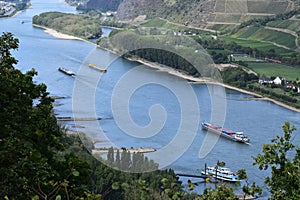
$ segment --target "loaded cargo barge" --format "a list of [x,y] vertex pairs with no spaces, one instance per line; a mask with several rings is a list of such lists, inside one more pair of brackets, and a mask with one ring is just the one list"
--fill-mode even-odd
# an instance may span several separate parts
[[202,129],[203,129],[216,134],[221,135],[221,136],[234,141],[248,144],[250,140],[243,132],[235,132],[228,129],[223,129],[222,127],[216,126],[212,124],[207,122],[203,122],[202,125]]

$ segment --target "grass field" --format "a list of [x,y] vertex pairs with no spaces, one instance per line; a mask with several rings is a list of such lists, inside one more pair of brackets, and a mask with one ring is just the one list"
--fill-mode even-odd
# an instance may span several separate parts
[[155,19],[151,19],[146,22],[141,24],[141,26],[146,27],[155,27],[159,28],[170,29],[177,30],[184,27],[185,26],[180,26],[173,24],[169,23],[166,21],[159,18],[153,18]]
[[256,62],[257,60],[257,59],[249,57],[233,57],[234,61],[238,61],[249,62]]
[[255,72],[260,74],[261,76],[265,75],[263,76],[272,77],[270,76],[277,77],[275,76],[285,77],[285,79],[291,81],[295,81],[296,79],[300,79],[300,68],[297,68],[285,65],[273,63],[265,62],[248,62],[248,67],[255,71]]

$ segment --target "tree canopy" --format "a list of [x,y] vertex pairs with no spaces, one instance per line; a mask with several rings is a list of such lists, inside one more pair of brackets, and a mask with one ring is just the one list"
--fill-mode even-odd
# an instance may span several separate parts
[[272,139],[272,144],[265,144],[263,147],[262,154],[258,154],[255,158],[255,163],[259,168],[261,170],[266,170],[270,168],[271,172],[271,175],[265,178],[265,183],[269,188],[272,195],[270,199],[288,199],[293,200],[300,199],[300,147],[292,143],[293,141],[292,133],[296,130],[296,126],[291,126],[289,122],[286,122],[282,127],[284,134],[283,136],[276,136],[276,138]]

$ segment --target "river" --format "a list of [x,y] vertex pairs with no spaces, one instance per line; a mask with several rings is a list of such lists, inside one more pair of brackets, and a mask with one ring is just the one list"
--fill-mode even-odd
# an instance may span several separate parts
[[[76,13],[76,9],[59,0],[52,0],[44,1],[32,0],[32,7],[11,18],[0,18],[0,26],[1,32],[11,32],[20,40],[19,49],[12,54],[20,61],[16,67],[24,72],[32,68],[38,70],[38,75],[34,80],[38,83],[46,83],[50,95],[65,97],[55,101],[62,106],[55,106],[55,113],[60,117],[82,116],[87,117],[100,117],[104,119],[97,122],[88,122],[65,123],[68,128],[81,131],[86,133],[92,140],[96,141],[96,147],[108,147],[112,145],[119,147],[149,147],[157,149],[156,153],[147,155],[166,168],[172,167],[176,172],[193,174],[204,166],[204,162],[214,166],[218,159],[223,162],[234,171],[243,168],[247,170],[249,180],[263,186],[263,178],[269,173],[258,170],[257,166],[252,165],[253,161],[252,157],[261,152],[263,143],[267,143],[278,134],[282,134],[282,125],[286,120],[300,129],[300,114],[266,101],[242,100],[250,95],[222,88],[218,86],[192,85],[181,79],[165,73],[143,66],[138,63],[122,59],[111,53],[97,48],[92,44],[82,41],[57,39],[46,33],[41,29],[33,27],[31,23],[32,16],[47,11],[56,11]],[[213,100],[215,94],[226,107],[220,108],[224,117],[224,127],[245,132],[251,139],[251,145],[240,144],[221,138],[217,140],[213,138],[206,138],[207,133],[202,130],[200,123],[205,120],[210,121],[212,116]],[[122,100],[127,97],[122,91],[131,90],[130,86],[140,81],[141,85],[137,86],[129,99],[125,99],[126,108],[118,105],[123,105]],[[78,75],[75,77],[67,76],[57,70],[59,66],[63,66],[74,71]],[[95,63],[108,69],[105,74],[88,67],[88,63]],[[293,137],[293,143],[300,145],[299,130]],[[122,115],[133,118],[128,121],[119,122],[118,120]],[[205,150],[209,149],[205,154],[199,152],[202,144]],[[203,191],[204,185],[197,186],[195,191]],[[267,197],[267,193],[264,187],[263,199]],[[129,133],[127,128],[138,129]],[[180,178],[186,184],[187,178]],[[109,29],[105,29],[105,34],[109,33]],[[213,144],[209,147],[204,145]],[[224,97],[222,91],[226,92]],[[19,21],[24,21],[23,25]]]

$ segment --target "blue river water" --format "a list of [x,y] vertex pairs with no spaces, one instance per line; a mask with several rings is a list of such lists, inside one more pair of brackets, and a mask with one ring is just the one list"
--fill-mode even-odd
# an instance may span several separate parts
[[[76,9],[59,0],[52,0],[44,1],[32,0],[32,7],[11,18],[0,18],[0,32],[11,32],[20,40],[19,49],[12,54],[20,61],[16,67],[24,72],[33,68],[37,70],[38,76],[34,79],[38,83],[45,83],[51,96],[63,96],[63,99],[57,99],[55,103],[62,105],[55,107],[56,116],[63,117],[81,116],[90,117],[100,117],[104,119],[97,122],[87,122],[65,123],[68,128],[84,132],[93,140],[96,141],[96,147],[108,147],[112,145],[120,147],[147,147],[159,150],[155,156],[148,154],[148,156],[159,163],[169,162],[164,168],[172,167],[177,173],[194,174],[206,164],[213,165],[219,160],[224,162],[234,171],[243,168],[247,170],[249,181],[253,181],[264,187],[264,191],[262,199],[267,197],[267,193],[263,183],[264,177],[270,173],[258,170],[257,166],[253,166],[253,157],[261,152],[263,143],[267,143],[278,134],[282,134],[282,125],[286,120],[300,129],[300,114],[266,101],[242,100],[252,96],[217,86],[195,85],[183,86],[186,82],[174,76],[143,66],[138,63],[122,59],[107,51],[98,48],[94,45],[83,41],[58,39],[46,33],[41,29],[32,26],[32,17],[37,14],[48,11],[58,11],[72,13],[76,13]],[[217,140],[210,151],[204,157],[199,156],[200,147],[207,142],[206,137],[207,133],[201,129],[201,122],[212,118],[212,95],[219,95],[218,91],[226,91],[225,95],[222,100],[226,106],[224,113],[224,127],[245,132],[251,139],[251,145],[240,144],[221,138]],[[120,117],[118,111],[122,114],[129,112],[132,119],[125,126],[131,123],[143,128],[156,121],[153,116],[164,119],[164,123],[157,122],[157,127],[163,126],[155,134],[146,136],[141,133],[127,133],[116,119]],[[128,108],[118,108],[119,103],[125,98],[124,93],[115,93],[129,88],[118,87],[125,77],[134,82],[126,82],[129,86],[136,82],[150,80],[145,84],[136,88],[127,101]],[[181,109],[182,105],[190,97],[195,99],[198,106],[187,111]],[[184,136],[178,139],[183,142],[172,146],[167,152],[162,150],[170,144],[175,143],[174,138],[178,137],[178,129],[182,129]],[[60,65],[76,72],[76,77],[67,76],[57,70]],[[108,69],[105,74],[88,67],[88,63],[95,63]],[[293,142],[298,145],[300,144],[299,130],[294,135]],[[187,92],[185,87],[194,92],[191,96],[184,97],[180,92]],[[205,186],[212,186],[208,184],[196,187],[196,191],[202,191]],[[188,128],[195,126],[192,122],[196,124],[196,131]],[[110,29],[104,29],[105,35],[109,33]],[[188,120],[182,124],[182,120],[186,120],[186,114]],[[186,184],[187,178],[181,178]],[[113,110],[115,105],[117,111]],[[198,182],[197,178],[192,180]],[[24,21],[23,25],[19,21]]]

